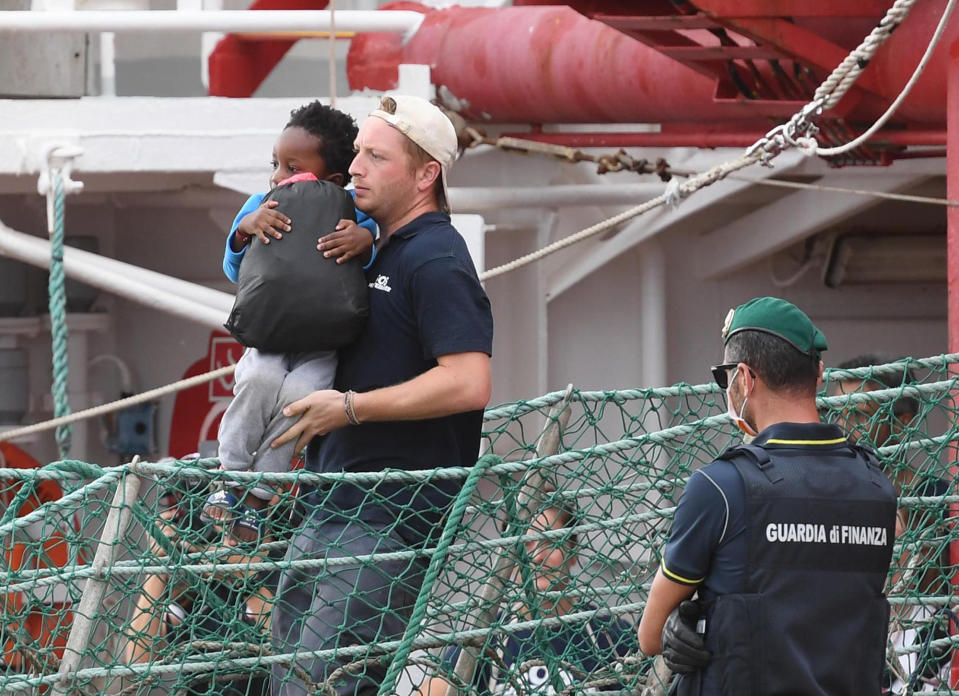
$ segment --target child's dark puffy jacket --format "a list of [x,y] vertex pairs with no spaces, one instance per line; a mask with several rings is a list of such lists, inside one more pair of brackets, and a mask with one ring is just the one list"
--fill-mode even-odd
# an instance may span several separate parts
[[316,247],[318,238],[332,232],[340,219],[355,219],[354,201],[344,189],[332,183],[311,178],[282,184],[273,189],[264,200],[276,200],[279,204],[276,210],[290,217],[294,231],[266,246],[253,237],[240,268],[235,304],[225,326],[241,344],[266,352],[293,353],[335,349],[350,343],[357,337],[369,314],[368,290],[360,259],[354,258],[339,265],[334,258],[325,258]]

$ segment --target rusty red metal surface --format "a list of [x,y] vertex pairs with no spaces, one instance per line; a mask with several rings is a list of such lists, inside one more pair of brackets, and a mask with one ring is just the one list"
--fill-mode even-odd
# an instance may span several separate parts
[[[431,65],[433,82],[452,98],[446,101],[467,117],[479,121],[532,123],[555,122],[658,122],[670,120],[690,120],[691,109],[695,109],[695,120],[712,121],[754,120],[764,115],[742,98],[731,98],[722,102],[715,100],[715,81],[601,23],[589,20],[568,7],[509,7],[494,9],[457,7],[428,12],[422,26],[404,46],[396,36],[355,39],[348,54],[348,75],[352,89],[395,89],[399,61]],[[777,117],[788,113],[777,105]]]
[[[800,4],[797,0],[698,0],[691,15],[676,15],[670,3],[643,3],[640,17],[635,3],[610,0],[586,0],[570,3],[579,11],[620,21],[623,31],[585,17],[570,7],[546,6],[527,0],[505,8],[454,8],[435,10],[419,7],[427,16],[420,30],[404,45],[396,35],[369,35],[355,38],[347,60],[351,88],[394,89],[399,62],[427,63],[447,105],[479,123],[629,123],[633,122],[727,124],[742,131],[744,123],[771,125],[790,115],[807,100],[812,90],[879,17],[888,3],[873,0],[833,3],[822,0]],[[917,64],[946,0],[918,4],[871,62],[857,85],[830,117],[840,117],[854,130],[872,121],[894,98]],[[896,125],[925,132],[917,141],[902,133],[889,136],[902,144],[941,144],[945,123],[945,50],[959,34],[959,17],[952,22],[931,65],[901,109]],[[689,29],[710,33],[714,24],[727,33],[727,42],[692,39]],[[793,71],[787,81],[771,67],[773,57]],[[741,84],[751,80],[768,88],[751,95]],[[713,135],[700,141],[704,144],[734,137]],[[723,79],[733,63],[739,80]],[[416,3],[403,2],[385,7],[416,8]],[[638,133],[636,142],[656,140]],[[626,33],[642,34],[646,44]]]
[[[959,42],[953,46],[947,85],[949,110],[948,133],[947,178],[947,197],[952,200],[959,200]],[[959,208],[950,206],[947,210],[948,240],[948,270],[949,292],[948,308],[949,326],[949,352],[959,352]],[[959,547],[954,542],[954,562],[959,562]]]
[[[876,0],[855,0],[839,3],[822,0],[693,0],[688,6],[700,21],[711,20],[733,35],[781,54],[812,70],[817,84],[872,28],[888,7],[888,2]],[[893,99],[909,78],[923,53],[945,6],[947,0],[934,0],[926,3],[917,3],[903,23],[883,46],[857,82],[855,90],[867,94],[856,97],[865,101],[858,106],[864,119]],[[945,93],[941,86],[945,83],[949,45],[959,37],[959,18],[954,16],[932,60],[910,96],[898,111],[901,122],[945,125]],[[597,0],[574,0],[570,5],[590,16],[602,19],[604,15],[617,13],[616,8],[628,8],[631,4]],[[644,3],[642,10],[655,20],[660,14],[654,10],[647,10]],[[635,7],[626,14],[637,14]]]
[[[595,147],[701,147],[706,148],[729,147],[749,147],[765,134],[762,130],[745,131],[733,130],[711,132],[707,127],[682,129],[657,132],[518,132],[503,133],[504,136],[578,148]],[[945,130],[899,130],[879,133],[870,143],[874,146],[944,146],[947,138]],[[921,156],[942,156],[942,152],[926,153],[920,151],[907,158],[904,154],[896,154],[892,159],[906,159]]]
[[[948,139],[946,164],[947,178],[947,199],[959,200],[959,41],[952,44],[948,62],[947,79],[945,90],[948,102]],[[947,298],[948,346],[950,354],[959,352],[959,207],[948,207],[946,212],[947,218]],[[951,686],[956,687],[959,683],[959,651],[953,655],[951,671]],[[954,540],[949,543],[950,562],[953,568],[959,567],[959,541]],[[953,454],[950,472],[954,479],[959,474],[959,448],[953,443]],[[959,517],[959,504],[951,503],[950,510],[953,520]],[[955,571],[951,579],[953,587],[959,586],[959,571]],[[955,634],[959,629],[955,622],[950,622],[950,633]],[[959,405],[959,396],[954,389],[952,397],[954,405]],[[959,366],[952,365],[954,374]]]
[[[662,0],[638,4],[621,0],[580,0],[561,6],[546,6],[543,0],[517,0],[514,7],[433,9],[406,0],[385,5],[382,9],[415,9],[427,15],[421,29],[405,43],[398,34],[359,34],[351,43],[346,70],[352,89],[390,90],[396,87],[398,65],[403,62],[427,64],[444,103],[477,123],[622,123],[647,122],[685,125],[683,132],[566,136],[562,142],[651,145],[738,146],[791,115],[807,101],[816,85],[884,12],[887,0],[694,0],[684,5]],[[946,0],[932,0],[917,4],[830,117],[843,129],[859,130],[875,118],[896,95],[916,65]],[[932,63],[901,108],[884,143],[889,146],[942,145],[945,129],[946,50],[959,34],[959,18],[953,21]],[[222,40],[210,58],[210,95],[239,97],[251,95],[296,40],[249,40],[233,35]],[[252,9],[318,9],[327,6],[327,0],[256,0]]]
[[[360,33],[351,40],[347,60],[347,76],[351,89],[370,89],[383,91],[395,89],[398,76],[398,65],[404,61],[404,43],[401,36],[395,33]],[[380,9],[387,10],[409,10],[427,13],[431,10],[420,3],[405,0],[384,4]]]
[[[877,17],[885,13],[889,6],[888,0],[848,0],[838,3],[833,0],[722,0],[714,5],[717,10],[721,9],[724,15],[739,17],[774,17],[789,16],[794,18],[830,16],[835,17]],[[601,13],[620,12],[625,8],[636,8],[638,3],[619,0],[576,0],[566,3],[586,15]],[[675,10],[675,5],[667,2],[645,2],[641,3],[643,12],[649,14],[665,14]],[[557,4],[552,0],[513,0],[513,6],[539,6]]]
[[[697,69],[693,64],[699,61],[754,58],[777,55],[809,67],[808,91],[845,55],[847,48],[793,22],[762,16],[760,0],[753,0],[741,9],[726,0],[702,0],[696,5],[709,9],[692,20],[708,28],[703,17],[739,30],[724,59],[721,46],[697,42],[655,48],[601,22],[590,20],[569,7],[529,4],[495,9],[454,7],[440,11],[417,7],[427,15],[421,28],[404,46],[396,35],[369,35],[355,38],[347,60],[351,88],[394,89],[399,62],[428,64],[447,104],[477,122],[557,123],[652,122],[738,123],[761,120],[768,124],[791,115],[809,95],[777,88],[761,98],[750,98],[718,80],[715,71]],[[870,122],[898,92],[917,63],[945,0],[919,5],[867,68],[859,84],[833,116],[843,116],[851,124]],[[945,125],[944,66],[938,65],[916,85],[917,92],[903,105],[901,124]],[[860,0],[837,11],[838,16],[855,18],[879,11],[883,3]],[[595,14],[617,10],[622,21],[629,3],[597,0],[575,6]],[[818,2],[802,13],[807,17],[828,10],[828,3]],[[767,14],[798,3],[771,0]],[[959,34],[959,21],[952,22],[946,41]],[[403,2],[385,7],[417,8],[416,3]],[[735,11],[747,17],[725,17],[720,13]]]

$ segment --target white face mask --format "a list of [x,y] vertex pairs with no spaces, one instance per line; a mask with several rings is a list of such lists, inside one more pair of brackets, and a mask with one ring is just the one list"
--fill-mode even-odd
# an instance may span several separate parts
[[738,413],[733,409],[732,399],[730,390],[732,385],[739,373],[738,368],[736,373],[730,381],[726,389],[727,409],[727,413],[740,430],[744,433],[744,441],[748,443],[759,434],[743,417],[748,400],[748,396],[746,396]]

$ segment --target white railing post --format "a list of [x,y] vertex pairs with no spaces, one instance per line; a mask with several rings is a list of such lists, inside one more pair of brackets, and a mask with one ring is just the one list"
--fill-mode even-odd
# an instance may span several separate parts
[[[203,10],[127,10],[120,11],[86,10],[82,11],[48,11],[44,12],[14,11],[0,12],[0,32],[35,33],[115,32],[178,33],[191,32],[262,33],[279,32],[328,31],[331,23],[331,12],[323,10],[225,10],[214,12]],[[336,12],[336,27],[339,32],[397,32],[408,36],[417,30],[424,18],[423,14],[413,11],[369,11],[341,10]]]
[[99,36],[100,80],[100,96],[115,97],[116,93],[115,43],[115,32],[101,32]]
[[139,457],[135,457],[123,479],[118,483],[92,564],[93,575],[86,581],[78,606],[73,612],[73,621],[58,672],[59,679],[53,686],[53,696],[64,696],[69,693],[80,693],[72,679],[88,644],[107,584],[110,568],[113,564],[117,542],[124,536],[132,515],[132,506],[138,498],[141,480],[137,473]]
[[[217,44],[223,39],[224,35],[222,32],[204,32],[201,36],[201,80],[204,87],[208,91],[209,89],[209,59]],[[206,11],[220,11],[224,8],[222,0],[202,0],[203,9]]]

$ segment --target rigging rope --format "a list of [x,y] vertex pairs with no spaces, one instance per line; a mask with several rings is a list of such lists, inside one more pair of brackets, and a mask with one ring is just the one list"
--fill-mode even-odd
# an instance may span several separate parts
[[674,179],[670,182],[666,192],[637,206],[563,238],[505,264],[489,269],[479,274],[480,280],[484,281],[512,271],[539,260],[560,250],[594,236],[612,228],[621,223],[650,211],[674,200],[678,203],[696,191],[724,178],[729,174],[759,162],[766,161],[771,158],[764,149],[753,149],[753,151],[734,160],[717,165],[681,183]]
[[[52,344],[52,393],[54,401],[54,414],[56,418],[64,418],[70,414],[68,395],[68,330],[66,319],[65,275],[63,262],[65,193],[62,173],[59,168],[50,168],[51,188],[47,194],[48,198],[52,196],[54,213],[53,220],[47,220],[51,239],[51,257],[48,286]],[[68,459],[71,445],[72,427],[65,422],[57,426],[56,441],[61,459]]]
[[[817,89],[813,100],[790,118],[788,122],[774,128],[750,147],[739,158],[715,166],[680,183],[674,179],[669,182],[665,193],[644,203],[589,227],[567,236],[531,253],[481,273],[481,280],[490,279],[532,263],[569,246],[594,236],[630,219],[666,204],[674,206],[697,191],[718,181],[739,170],[757,163],[769,166],[774,158],[790,147],[799,148],[804,154],[814,155],[819,147],[813,136],[818,130],[811,120],[837,104],[853,85],[872,57],[893,31],[905,18],[916,0],[897,0],[879,23],[857,48],[852,51]],[[956,0],[950,0],[940,22],[940,27],[944,24]],[[942,33],[938,29],[932,40],[937,42]],[[931,53],[933,42],[926,52]],[[920,68],[924,68],[925,62],[920,62]]]
[[[840,146],[825,148],[817,147],[814,153],[820,156],[827,157],[843,154],[857,148],[868,140],[883,127],[890,117],[896,112],[924,71],[931,57],[943,34],[949,19],[955,7],[956,0],[949,0],[924,54],[910,78],[897,97],[880,118],[875,121],[870,128],[853,140]],[[885,34],[886,38],[897,25],[892,25]],[[864,58],[865,64],[868,64],[868,58]]]
[[0,441],[12,440],[82,420],[96,417],[127,408],[134,405],[154,400],[165,395],[178,392],[232,374],[236,368],[234,364],[175,382],[132,396],[73,413],[66,416],[14,429],[0,433]]
[[[925,196],[892,193],[865,189],[855,189],[811,183],[796,182],[779,179],[757,179],[741,176],[731,175],[727,178],[733,180],[747,182],[757,185],[830,193],[871,197],[883,200],[954,207],[959,206],[959,200],[955,200]],[[677,176],[680,172],[674,172]]]

